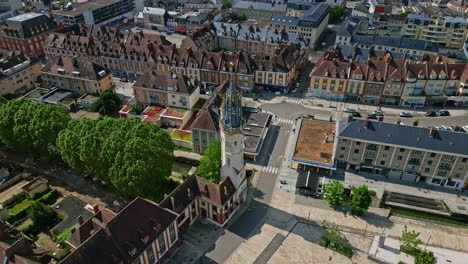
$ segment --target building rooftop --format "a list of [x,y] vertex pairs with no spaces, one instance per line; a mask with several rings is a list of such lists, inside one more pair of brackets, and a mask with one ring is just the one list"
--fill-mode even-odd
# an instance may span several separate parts
[[63,220],[49,231],[55,236],[60,234],[67,229],[76,225],[78,216],[82,216],[85,221],[92,217],[92,213],[85,209],[86,203],[77,198],[73,196],[68,196],[56,204],[53,208],[56,212],[63,216]]
[[98,81],[105,78],[111,74],[110,70],[107,69],[87,59],[76,57],[59,56],[49,60],[45,66],[41,69],[41,73],[49,74],[62,75],[67,76],[73,78],[78,78]]
[[233,7],[235,9],[251,9],[267,11],[272,12],[281,12],[285,13],[287,9],[286,5],[275,4],[259,2],[242,1],[238,1]]
[[321,3],[317,3],[312,6],[306,11],[302,17],[298,17],[282,15],[272,15],[270,22],[272,23],[284,25],[292,25],[310,27],[318,27],[329,13],[329,5]]
[[38,17],[43,16],[43,14],[37,13],[32,13],[33,12],[29,13],[21,14],[20,15],[10,18],[7,19],[7,21],[12,21],[21,22],[25,21]]
[[325,121],[301,119],[296,129],[292,152],[290,157],[293,161],[301,163],[318,165],[327,168],[333,167],[333,155],[334,143],[335,123]]
[[81,15],[84,11],[88,10],[92,11],[97,10],[104,7],[124,1],[125,0],[90,0],[82,3],[78,3],[74,2],[73,4],[73,8],[70,10],[65,10],[53,11],[54,14],[66,16],[76,16]]
[[[468,134],[451,131],[439,130],[432,128],[418,127],[391,123],[360,119],[352,119],[351,122],[345,122],[340,124],[339,129],[338,136],[345,138],[351,138],[357,140],[367,141],[376,143],[401,146],[428,151],[435,151],[450,154],[455,154],[468,157]],[[367,127],[364,125],[368,122]]]

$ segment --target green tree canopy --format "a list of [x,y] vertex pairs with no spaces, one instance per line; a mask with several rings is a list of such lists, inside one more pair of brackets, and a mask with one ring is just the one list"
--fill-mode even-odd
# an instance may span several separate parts
[[103,92],[92,106],[92,111],[97,112],[98,112],[102,115],[106,115],[108,116],[112,115],[122,108],[122,100],[116,95],[114,91],[110,90],[106,90],[108,91]]
[[435,260],[435,258],[433,252],[425,250],[424,250],[415,256],[415,264],[433,264]]
[[330,24],[334,24],[337,23],[342,16],[345,15],[346,11],[346,10],[344,7],[340,6],[332,6],[331,8],[330,6],[329,17],[329,22]]
[[352,190],[352,197],[351,202],[350,204],[352,209],[352,213],[356,215],[362,215],[364,211],[368,210],[369,206],[372,201],[372,194],[368,189],[367,185],[362,185]]
[[94,174],[104,181],[109,182],[120,192],[128,196],[140,196],[151,199],[157,200],[174,187],[174,183],[168,179],[172,169],[174,145],[168,133],[153,124],[146,123],[133,119],[114,119],[106,117],[95,121],[87,119],[73,120],[65,130],[60,133],[57,144],[63,159],[71,167],[81,172]]
[[225,8],[230,9],[228,8],[232,8],[232,1],[230,0],[223,0],[221,1]]
[[323,187],[324,199],[332,206],[337,206],[341,205],[344,201],[345,196],[343,184],[335,180],[329,182]]
[[4,97],[0,96],[0,106],[7,103],[8,102]]
[[415,252],[416,249],[417,251],[417,247],[422,244],[422,241],[418,238],[420,234],[420,233],[413,230],[409,231],[406,226],[405,226],[400,237],[399,236],[400,245],[400,249],[405,252]]
[[210,143],[204,153],[197,170],[198,175],[209,180],[217,183],[220,181],[221,175],[221,143],[218,139]]
[[58,154],[56,146],[56,140],[60,131],[66,127],[69,120],[69,115],[67,110],[62,107],[46,104],[41,104],[22,99],[20,100],[12,100],[0,106],[0,139],[11,149],[20,151],[32,154],[36,157],[46,157],[51,158]]
[[56,212],[55,212],[50,208],[45,206],[39,202],[35,201],[31,204],[31,205],[28,210],[29,216],[36,226],[40,227],[44,227],[48,226],[56,221],[58,216]]

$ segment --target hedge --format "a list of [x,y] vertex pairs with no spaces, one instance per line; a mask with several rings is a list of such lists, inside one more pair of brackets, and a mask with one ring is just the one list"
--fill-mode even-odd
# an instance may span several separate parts
[[32,202],[32,200],[27,199],[25,200],[24,200],[20,203],[17,204],[8,210],[9,215],[8,222],[12,223],[24,218],[25,217],[27,216],[28,212],[28,210]]
[[55,189],[52,189],[44,195],[38,199],[36,200],[44,204],[50,205],[55,203],[55,202],[59,196],[59,192]]
[[56,242],[60,244],[62,244],[70,238],[73,233],[75,229],[74,227],[71,227],[65,230],[60,234],[56,237]]

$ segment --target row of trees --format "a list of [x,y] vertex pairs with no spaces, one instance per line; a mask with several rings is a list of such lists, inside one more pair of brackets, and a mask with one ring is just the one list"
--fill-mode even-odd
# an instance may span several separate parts
[[0,99],[0,140],[9,148],[15,151],[46,160],[54,160],[61,159],[78,172],[95,175],[102,181],[109,182],[120,192],[129,196],[140,196],[156,200],[162,198],[162,194],[172,190],[175,183],[168,179],[172,169],[174,145],[168,133],[153,124],[144,123],[139,120],[103,118],[96,120],[85,119],[71,120],[67,110],[61,107],[47,104],[40,104],[27,100],[15,100],[7,102]]
[[172,190],[174,183],[168,179],[172,169],[174,145],[168,133],[153,124],[145,123],[135,119],[119,119],[103,118],[98,120],[82,119],[70,121],[66,129],[59,133],[57,145],[62,158],[72,168],[83,173],[96,175],[100,180],[111,183],[120,192],[129,196],[140,196],[156,200],[162,198],[162,194]]
[[[351,209],[353,214],[358,215],[362,215],[369,207],[372,201],[373,193],[368,189],[367,185],[362,185],[352,189],[352,196],[350,202]],[[324,198],[331,206],[336,207],[340,206],[344,203],[346,198],[344,185],[338,181],[334,180],[327,183],[323,188]]]
[[0,107],[0,140],[9,148],[13,150],[31,155],[36,158],[47,159],[53,159],[58,157],[58,152],[56,146],[56,140],[59,132],[66,127],[70,119],[68,112],[65,108],[47,104],[40,104],[27,100],[15,100],[7,102],[3,102]]

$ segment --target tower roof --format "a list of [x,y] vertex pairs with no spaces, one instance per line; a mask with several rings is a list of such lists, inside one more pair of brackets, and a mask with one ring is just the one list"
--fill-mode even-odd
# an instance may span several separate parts
[[229,87],[225,95],[223,105],[223,110],[222,123],[224,128],[241,128],[242,113],[241,98],[240,92],[236,88],[234,84],[233,78],[230,79]]

